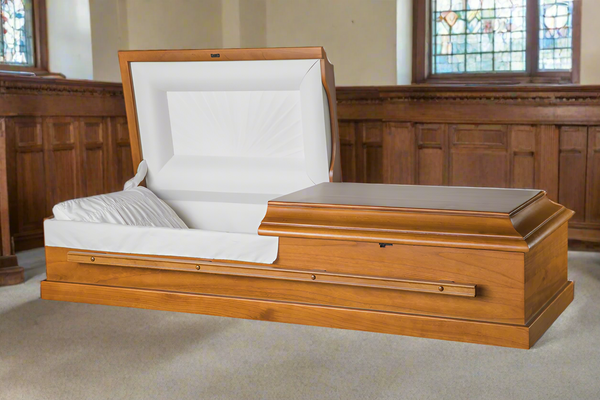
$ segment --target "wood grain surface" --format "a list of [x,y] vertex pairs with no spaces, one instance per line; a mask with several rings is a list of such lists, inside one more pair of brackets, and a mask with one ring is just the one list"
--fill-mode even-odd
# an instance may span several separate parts
[[[190,295],[240,298],[244,301],[261,301],[291,303],[308,307],[347,308],[375,314],[385,312],[420,318],[440,318],[443,322],[440,328],[447,329],[446,319],[451,319],[522,328],[535,324],[535,338],[530,337],[528,328],[524,339],[517,344],[501,339],[504,345],[526,348],[539,338],[570,302],[573,287],[567,280],[567,219],[554,218],[535,231],[531,251],[527,252],[461,248],[308,238],[281,237],[278,260],[272,265],[183,258],[79,251],[71,249],[46,247],[47,282],[85,285],[82,290],[101,287],[113,289],[128,288]],[[476,288],[476,297],[450,295],[442,296],[434,291],[435,285],[463,290]],[[415,335],[438,337],[447,333],[430,336],[429,330],[419,330]],[[152,302],[140,301],[134,306],[155,308]],[[356,321],[345,327],[370,330]],[[227,309],[209,311],[215,315],[229,315]],[[518,214],[540,202],[539,198],[527,207],[519,209]],[[461,339],[450,340],[473,341],[468,334]],[[97,304],[114,304],[111,299]],[[395,333],[405,333],[403,328]],[[185,307],[177,311],[188,311]]]
[[476,285],[458,283],[447,281],[433,281],[398,279],[364,275],[334,274],[318,270],[311,271],[286,269],[248,264],[219,262],[200,260],[196,261],[178,260],[173,260],[167,257],[157,257],[108,254],[93,252],[68,251],[67,256],[67,261],[81,264],[115,266],[134,267],[180,271],[197,271],[202,274],[214,274],[230,276],[250,277],[299,281],[312,281],[320,283],[368,288],[376,288],[455,296],[476,297]]
[[549,200],[544,192],[519,190],[438,187],[409,185],[387,185],[332,183],[324,183],[269,201],[267,212],[258,230],[260,235],[390,243],[527,252],[537,243],[553,232],[557,225],[569,220],[573,212]]
[[[272,266],[284,272],[291,270],[305,273],[305,279],[293,280],[272,279],[267,276],[241,276],[203,273],[195,269],[195,265],[205,265],[203,261],[183,260],[173,257],[160,257],[161,261],[142,261],[131,255],[118,255],[114,257],[133,259],[138,268],[104,265],[93,265],[87,258],[86,263],[69,262],[69,252],[80,253],[69,249],[46,247],[47,280],[57,281],[187,292],[266,299],[421,314],[518,324],[525,324],[524,306],[523,255],[518,253],[472,251],[465,254],[455,249],[397,246],[382,248],[372,243],[372,252],[362,244],[357,245],[336,241],[310,241],[293,239],[296,243],[285,242],[281,244],[279,261]],[[435,293],[393,290],[372,286],[341,285],[318,278],[328,274],[359,275],[375,278],[454,283],[477,285],[476,297],[442,296]],[[169,269],[166,265],[187,262],[186,271]],[[318,279],[309,279],[314,274]]]
[[8,173],[7,159],[6,120],[0,117],[0,286],[12,285],[24,282],[24,269],[18,265],[18,261],[13,249],[10,230],[9,198],[7,177]]
[[363,209],[370,207],[389,210],[406,209],[432,210],[436,212],[451,211],[461,211],[468,214],[491,213],[510,214],[535,199],[543,196],[542,191],[525,189],[519,190],[495,188],[456,187],[352,183],[323,183],[271,200],[270,204],[289,203],[303,204],[320,207],[335,206],[346,206]]
[[532,346],[573,299],[573,284],[569,284],[563,289],[533,323],[530,327],[404,314],[284,302],[182,293],[158,290],[151,290],[43,281],[41,288],[41,295],[43,299],[107,305],[193,313],[269,321],[396,334],[527,349]]

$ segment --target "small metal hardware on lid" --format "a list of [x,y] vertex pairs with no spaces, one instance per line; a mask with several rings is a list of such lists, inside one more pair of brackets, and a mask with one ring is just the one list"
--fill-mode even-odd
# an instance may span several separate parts
[[196,265],[196,269],[199,270],[201,269],[200,265]]
[[440,292],[444,291],[444,287],[443,286],[439,286],[438,289]]
[[311,279],[314,280],[316,279],[316,276],[315,275],[311,275]]
[[95,261],[95,257],[92,256],[90,259],[93,263]]

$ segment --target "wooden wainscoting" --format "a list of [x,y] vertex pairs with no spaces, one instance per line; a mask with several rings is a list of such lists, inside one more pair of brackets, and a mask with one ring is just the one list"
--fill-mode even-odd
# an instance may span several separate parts
[[[6,167],[6,179],[8,190],[8,205],[10,224],[10,235],[13,241],[12,251],[16,251],[43,246],[43,219],[51,215],[53,205],[64,200],[119,190],[125,181],[132,176],[132,167],[122,88],[120,84],[55,79],[6,77],[0,79],[0,137],[5,137],[4,156]],[[4,230],[6,225],[0,217]]]
[[[564,86],[460,87],[419,85],[382,87],[345,87],[337,89],[343,180],[349,182],[397,183],[409,184],[538,188],[546,190],[550,198],[577,212],[570,223],[570,239],[600,242],[600,86]],[[11,77],[0,80],[0,176],[5,166],[10,220],[10,236],[14,242],[13,251],[42,245],[42,222],[57,202],[71,198],[119,190],[133,172],[121,85],[95,82]],[[0,242],[5,248],[9,246],[5,218],[0,211]]]
[[438,87],[425,86],[353,87],[338,88],[337,93],[344,181],[434,185],[525,188],[538,188],[546,190],[550,198],[577,212],[570,223],[570,238],[588,241],[600,241],[600,87],[583,86],[519,87]]

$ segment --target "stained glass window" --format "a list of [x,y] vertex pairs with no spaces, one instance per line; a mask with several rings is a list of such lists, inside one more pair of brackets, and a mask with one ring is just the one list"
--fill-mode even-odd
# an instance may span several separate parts
[[454,73],[511,72],[526,71],[526,0],[433,0],[432,41],[432,70],[433,74]]
[[33,53],[31,0],[0,0],[1,9],[0,20],[0,63],[18,65],[33,65]]
[[539,16],[540,20],[539,43],[540,50],[539,55],[539,70],[570,70],[572,67],[572,54],[573,0],[540,0],[539,10],[540,10]]

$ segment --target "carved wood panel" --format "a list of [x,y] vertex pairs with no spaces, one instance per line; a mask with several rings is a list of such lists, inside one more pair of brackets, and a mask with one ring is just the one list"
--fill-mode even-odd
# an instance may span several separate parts
[[585,221],[585,215],[586,179],[585,173],[587,164],[587,146],[588,142],[587,133],[587,127],[579,127],[568,126],[560,128],[559,157],[559,193],[558,202],[576,212],[572,219],[573,222]]
[[439,124],[416,124],[416,131],[417,152],[416,157],[416,183],[426,185],[448,185],[448,180],[447,168],[448,156],[447,126]]
[[537,131],[534,126],[515,125],[510,127],[510,166],[512,171],[510,187],[517,188],[536,188],[536,137]]
[[82,197],[83,193],[81,182],[81,173],[79,165],[80,154],[79,145],[80,139],[78,121],[70,117],[53,117],[49,118],[45,118],[43,126],[46,173],[46,193],[48,201],[48,215],[51,215],[51,206],[60,202],[78,197]]
[[548,196],[551,200],[558,201],[559,177],[559,129],[554,125],[541,125],[537,127],[539,131],[537,137],[538,142],[536,148],[538,153],[536,159],[536,188],[542,189],[546,191]]
[[338,125],[339,127],[340,145],[342,169],[342,178],[344,182],[356,182],[357,177],[356,166],[355,146],[356,136],[356,126],[355,122],[339,121]]
[[449,163],[449,184],[455,186],[510,187],[508,154],[509,139],[507,126],[499,125],[449,125],[450,156]]
[[8,176],[8,149],[6,125],[6,120],[0,117],[0,257],[6,257],[13,254],[11,242],[9,215]]
[[18,205],[16,213],[11,213],[12,224],[16,225],[17,231],[23,234],[29,232],[42,230],[42,219],[47,216],[46,199],[46,174],[45,157],[43,145],[43,126],[41,118],[31,117],[20,117],[7,120],[8,133],[12,138],[12,145],[14,146],[13,161],[15,168],[10,177],[10,185],[13,189],[12,204]]
[[102,118],[87,117],[80,119],[79,123],[80,135],[80,165],[82,182],[83,196],[89,196],[106,193],[109,187],[108,180],[109,174],[107,173],[108,157],[108,129],[106,120]]
[[415,184],[415,162],[416,162],[414,126],[412,124],[392,122],[387,122],[383,124],[382,143],[382,169],[383,183],[398,184]]
[[[10,208],[16,211],[10,213],[10,224],[18,249],[41,245],[43,219],[51,215],[53,206],[58,202],[78,197],[94,195],[122,189],[124,182],[132,176],[133,170],[125,117],[113,119],[94,117],[75,118],[69,117],[19,117],[4,119],[8,145],[7,161],[15,166],[7,176]],[[109,131],[112,122],[115,130],[114,151],[110,146]],[[115,161],[113,166],[109,167],[111,160]]]
[[343,181],[348,182],[359,182],[384,183],[383,159],[384,157],[383,148],[383,123],[379,121],[371,121],[349,122],[340,121],[339,125]]
[[112,169],[110,173],[112,178],[110,185],[110,191],[117,191],[122,190],[125,182],[134,176],[134,170],[138,166],[133,166],[132,162],[131,149],[127,123],[126,118],[110,118],[111,134],[111,148],[109,160]]
[[[377,183],[382,179],[384,183],[527,188],[541,188],[551,193],[558,188],[558,143],[555,158],[549,145],[558,142],[558,130],[554,127],[529,125],[437,124],[361,121],[354,122],[342,121],[340,127],[342,146],[342,164],[344,181]],[[378,151],[369,153],[369,147],[374,148]],[[552,171],[556,169],[555,180]]]
[[383,124],[379,121],[359,122],[357,131],[358,135],[357,147],[356,145],[359,176],[359,182],[383,183],[383,148],[382,150]]
[[586,196],[586,222],[600,224],[600,126],[588,127],[588,143],[587,166],[587,180],[586,187],[587,191]]

